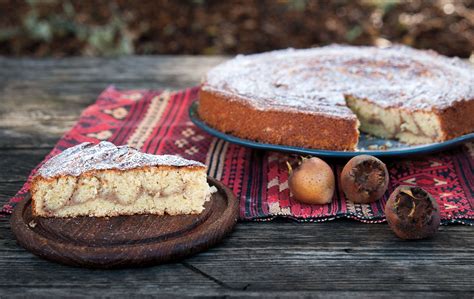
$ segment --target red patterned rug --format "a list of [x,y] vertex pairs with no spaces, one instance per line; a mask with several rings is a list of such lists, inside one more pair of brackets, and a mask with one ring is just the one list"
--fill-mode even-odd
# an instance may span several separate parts
[[[288,176],[286,160],[295,165],[298,157],[282,153],[258,151],[225,142],[210,136],[196,127],[189,119],[188,110],[191,103],[197,99],[197,87],[174,93],[148,90],[134,90],[120,91],[110,86],[99,97],[96,103],[85,109],[76,125],[58,143],[46,159],[72,146],[85,141],[94,142],[107,140],[118,145],[127,144],[148,153],[161,154],[178,154],[186,158],[205,162],[209,168],[209,175],[218,179],[231,188],[240,200],[240,216],[242,220],[269,220],[280,216],[302,221],[324,221],[343,217],[356,219],[365,222],[381,222],[385,220],[383,211],[387,195],[399,184],[417,185],[424,188],[436,197],[441,208],[443,224],[453,223],[474,224],[474,143],[470,143],[445,152],[406,160],[386,161],[390,170],[391,183],[388,191],[382,200],[369,204],[354,204],[346,200],[341,192],[336,192],[333,203],[325,205],[312,205],[300,204],[292,199],[288,186]],[[3,208],[3,213],[11,213],[13,206],[24,198],[29,189],[29,181]],[[333,169],[338,177],[343,165],[332,162]]]

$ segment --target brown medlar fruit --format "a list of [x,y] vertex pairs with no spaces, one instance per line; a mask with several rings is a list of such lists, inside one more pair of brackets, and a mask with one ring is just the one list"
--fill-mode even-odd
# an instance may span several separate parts
[[289,187],[295,199],[303,203],[310,204],[323,204],[330,203],[332,200],[335,188],[335,179],[334,174],[330,166],[325,162],[319,158],[313,157],[314,158],[304,159],[299,167],[294,170],[292,170],[290,165],[290,175],[288,181]]
[[433,236],[438,230],[440,223],[440,213],[438,205],[435,199],[427,192],[420,187],[410,186],[400,186],[393,191],[388,200],[385,207],[385,211],[387,222],[394,233],[401,239],[421,239]]
[[354,157],[346,164],[341,173],[340,182],[341,180],[341,187],[347,199],[355,203],[371,203],[381,198],[387,189],[389,180],[388,172],[385,164],[375,157],[368,155],[360,155]]

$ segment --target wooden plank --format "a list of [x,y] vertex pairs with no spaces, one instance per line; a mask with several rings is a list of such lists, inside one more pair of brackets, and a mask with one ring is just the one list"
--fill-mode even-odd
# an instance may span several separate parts
[[2,206],[8,202],[9,198],[15,195],[16,193],[22,186],[26,180],[31,170],[42,161],[45,156],[49,153],[50,149],[9,149],[11,150],[0,149],[0,206]]
[[181,264],[166,264],[159,267],[138,268],[109,271],[101,271],[63,266],[40,259],[17,246],[9,229],[5,224],[6,220],[0,220],[0,271],[6,279],[0,282],[0,298],[14,295],[29,296],[44,296],[53,295],[57,296],[100,295],[105,296],[130,294],[161,294],[165,292],[173,293],[188,289],[204,292],[209,289],[220,289],[219,285],[203,276],[190,270]]
[[238,232],[232,236],[232,246],[220,247],[186,261],[192,266],[234,288],[245,288],[249,290],[290,292],[296,284],[299,289],[319,291],[339,290],[344,291],[373,292],[385,290],[410,291],[442,291],[461,290],[467,292],[474,292],[472,273],[474,236],[470,227],[458,226],[443,227],[435,239],[416,242],[407,242],[397,239],[385,224],[370,225],[345,221],[310,224],[275,223],[240,225],[236,228]]
[[30,172],[35,166],[39,164],[50,151],[50,149],[12,149],[10,150],[0,150],[0,183],[11,182],[22,182],[26,180]]
[[18,59],[0,58],[0,127],[0,148],[9,148],[52,147],[55,143],[76,121],[81,111],[88,105],[94,102],[99,93],[109,85],[114,84],[119,88],[129,89],[133,88],[144,89],[178,89],[198,85],[201,78],[209,68],[223,61],[225,57],[161,56],[135,57],[109,59],[93,58],[49,59]]
[[[0,76],[4,81],[1,86],[5,86],[7,91],[19,91],[26,92],[24,86],[33,86],[39,88],[39,91],[46,90],[53,91],[58,95],[69,96],[69,99],[82,100],[77,95],[95,91],[94,95],[98,92],[94,88],[102,89],[104,85],[115,84],[120,84],[127,88],[165,88],[178,89],[188,87],[198,83],[203,75],[209,68],[227,59],[226,57],[210,56],[129,56],[116,58],[92,58],[82,57],[63,59],[24,59],[0,58]],[[83,84],[84,89],[78,93],[75,84]],[[69,94],[70,90],[77,91],[73,95]]]
[[151,282],[145,287],[139,285],[138,288],[129,285],[123,286],[118,286],[114,285],[106,290],[102,286],[80,287],[66,289],[62,288],[32,288],[26,289],[14,287],[0,289],[0,295],[4,294],[7,297],[70,297],[113,297],[117,296],[120,298],[125,297],[154,296],[176,298],[176,296],[183,297],[209,297],[266,298],[370,298],[374,298],[378,299],[383,298],[472,298],[471,293],[459,291],[439,292],[414,292],[392,291],[364,292],[350,291],[346,292],[334,290],[315,292],[317,291],[294,290],[287,292],[270,291],[262,292],[220,289],[213,289],[206,286],[198,287],[194,284],[188,284],[184,287],[168,287],[158,282],[154,284]]
[[[463,226],[445,226],[435,239],[418,242],[403,242],[393,236],[386,225],[370,225],[347,221],[299,224],[282,221],[271,223],[239,223],[234,233],[219,246],[178,264],[139,269],[129,269],[105,272],[74,268],[53,264],[34,257],[15,245],[5,220],[0,220],[0,267],[8,267],[9,276],[0,281],[0,289],[16,287],[29,292],[34,291],[38,294],[60,294],[66,290],[76,290],[85,285],[88,290],[81,290],[78,294],[100,294],[100,288],[106,285],[109,294],[128,293],[127,288],[131,288],[135,294],[155,294],[163,292],[178,292],[182,294],[220,295],[225,294],[290,294],[296,290],[304,294],[329,292],[335,295],[354,292],[363,295],[398,294],[409,291],[448,294],[473,292],[472,267],[473,261],[472,252],[473,238],[471,228]],[[205,284],[208,289],[193,283],[197,278],[184,271],[183,267],[206,279]],[[20,287],[18,280],[25,284]]]
[[0,185],[0,206],[2,206],[7,202],[9,198],[15,195],[18,190],[23,186],[23,181],[16,181],[14,182],[1,182]]

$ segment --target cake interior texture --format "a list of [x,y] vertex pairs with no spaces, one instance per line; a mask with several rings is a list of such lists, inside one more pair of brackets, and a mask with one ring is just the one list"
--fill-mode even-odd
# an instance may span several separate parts
[[34,185],[34,209],[36,215],[41,216],[69,217],[74,216],[108,216],[142,214],[172,215],[183,214],[197,214],[203,211],[205,201],[210,199],[212,191],[208,184],[205,168],[177,168],[158,166],[124,171],[110,170],[102,170],[85,173],[78,177],[74,176],[62,176],[45,180],[38,180]]
[[172,215],[183,214],[196,214],[203,212],[205,202],[210,199],[212,194],[217,189],[208,185],[207,181],[206,166],[200,162],[189,160],[173,155],[154,155],[141,152],[129,146],[116,146],[112,143],[104,141],[96,144],[86,142],[67,149],[53,157],[40,167],[32,182],[31,191],[33,212],[34,216],[56,217],[95,216],[99,217],[140,214]]
[[421,144],[439,141],[443,140],[441,125],[439,119],[436,114],[419,111],[408,113],[402,109],[396,108],[384,108],[374,103],[349,96],[346,96],[346,102],[349,108],[356,114],[360,124],[359,130],[379,137],[391,139],[396,139],[402,142],[410,144]]
[[346,96],[346,105],[356,114],[360,124],[358,129],[363,132],[376,136],[384,138],[395,139],[405,143],[414,145],[445,141],[474,131],[474,117],[469,117],[474,115],[474,100],[462,100],[454,103],[450,106],[442,109],[433,109],[430,111],[421,110],[411,111],[397,107],[392,107],[386,108],[365,99],[360,99],[350,96]]

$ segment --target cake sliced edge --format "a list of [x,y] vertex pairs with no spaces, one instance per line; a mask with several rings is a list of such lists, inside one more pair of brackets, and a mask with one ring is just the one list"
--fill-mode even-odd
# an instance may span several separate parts
[[464,117],[467,115],[474,115],[474,100],[461,100],[454,103],[451,106],[441,109],[434,108],[430,109],[418,110],[395,107],[382,107],[376,103],[367,99],[362,99],[352,96],[346,96],[345,99],[348,107],[356,114],[360,124],[359,130],[366,133],[376,136],[389,139],[395,139],[407,144],[416,145],[443,142],[472,132],[474,125],[474,118]]
[[[88,162],[87,153],[82,154],[71,147],[69,154],[64,152],[50,160],[41,167],[31,183],[32,209],[33,216],[50,217],[73,217],[80,216],[109,217],[123,215],[148,214],[161,215],[199,214],[203,211],[205,202],[209,200],[216,189],[207,183],[206,166],[200,163],[176,157],[181,164],[185,162],[190,165],[140,165],[141,163],[128,163],[146,154],[140,153],[132,148],[128,149],[112,146],[108,143],[102,153],[91,158],[102,159],[100,155],[107,153],[117,161],[110,161],[110,168],[95,169],[90,165],[80,165]],[[52,168],[58,166],[61,161],[65,164],[65,169],[55,172]],[[78,168],[89,169],[79,173],[68,168],[75,167],[75,162]],[[126,153],[114,156],[114,147]],[[125,167],[117,168],[117,164],[125,161],[129,164]],[[77,155],[76,159],[68,159],[72,155]],[[161,157],[152,155],[158,159]]]

